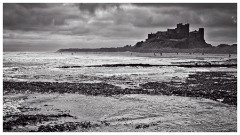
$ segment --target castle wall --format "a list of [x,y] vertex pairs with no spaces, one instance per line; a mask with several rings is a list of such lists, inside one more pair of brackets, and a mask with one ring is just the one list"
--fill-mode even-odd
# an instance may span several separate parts
[[169,38],[169,39],[173,39],[177,37],[176,34],[177,36],[176,31],[176,29],[169,29],[167,30],[167,34]]
[[204,38],[204,28],[199,28],[199,31],[196,31],[196,30],[192,32],[190,32],[189,37],[189,38],[198,40],[199,41],[205,41]]
[[156,34],[150,33],[152,34],[148,34],[148,39],[155,38],[156,36]]
[[158,31],[156,34],[157,39],[168,39],[169,38],[167,32],[165,31],[161,32],[163,31]]

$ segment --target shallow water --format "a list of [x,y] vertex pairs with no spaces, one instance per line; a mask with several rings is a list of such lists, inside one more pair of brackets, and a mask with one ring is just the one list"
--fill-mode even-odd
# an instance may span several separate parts
[[[179,55],[168,53],[170,54],[164,54],[164,56],[159,56],[153,57],[152,54],[135,53],[131,56],[130,52],[116,53],[74,53],[73,55],[70,53],[47,53],[33,52],[35,53],[28,52],[24,53],[8,52],[4,52],[3,60],[3,64],[4,80],[17,81],[47,81],[70,82],[105,82],[125,87],[137,87],[141,83],[152,81],[184,81],[188,75],[196,72],[207,71],[230,71],[236,73],[237,69],[235,68],[195,68],[173,67],[140,67],[142,66],[132,67],[128,66],[124,67],[83,67],[86,66],[110,64],[139,64],[162,65],[170,65],[177,62],[204,61],[220,61],[229,60],[228,55],[224,54],[207,54],[203,55],[199,54],[179,54]],[[77,68],[58,68],[63,66],[84,66]],[[232,58],[236,58],[236,55],[232,55]]]

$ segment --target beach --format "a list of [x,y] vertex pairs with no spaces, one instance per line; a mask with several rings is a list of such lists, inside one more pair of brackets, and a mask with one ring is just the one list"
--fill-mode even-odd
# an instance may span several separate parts
[[4,120],[3,127],[6,132],[12,131],[16,132],[29,131],[35,132],[38,131],[69,131],[73,132],[80,131],[147,131],[174,132],[179,131],[192,132],[196,131],[201,132],[237,132],[237,54],[232,54],[230,58],[228,54],[185,54],[165,53],[161,54],[145,53],[118,52],[110,53],[82,53],[28,52],[4,52],[3,57],[3,78]]

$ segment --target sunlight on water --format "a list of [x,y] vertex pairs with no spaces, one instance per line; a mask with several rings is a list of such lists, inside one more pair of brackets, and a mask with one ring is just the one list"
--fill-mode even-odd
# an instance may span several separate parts
[[[236,68],[194,68],[172,67],[140,67],[142,66],[132,67],[127,66],[125,67],[83,67],[86,66],[96,65],[115,64],[138,64],[161,65],[170,65],[177,62],[206,61],[211,61],[224,60],[228,59],[226,55],[205,55],[205,56],[194,54],[196,55],[178,54],[180,55],[172,54],[165,54],[165,57],[152,57],[151,54],[146,54],[134,53],[132,56],[128,53],[74,53],[73,55],[70,53],[42,53],[36,52],[32,53],[28,52],[29,53],[4,52],[3,61],[4,65],[3,69],[4,73],[4,80],[23,81],[47,81],[70,82],[106,82],[118,85],[123,85],[136,86],[140,83],[152,81],[184,81],[188,75],[195,72],[208,71],[232,71],[236,72]],[[78,68],[58,68],[63,66],[84,66]],[[204,59],[199,60],[198,57],[202,57]]]
[[[179,55],[173,54],[166,54],[166,57],[161,58],[157,57],[142,57],[148,54],[137,54],[137,53],[132,56],[127,53],[105,53],[107,54],[99,53],[76,53],[73,55],[70,53],[38,53],[40,52],[28,53],[4,52],[3,61],[4,65],[3,69],[4,73],[4,80],[32,81],[52,81],[71,82],[108,81],[112,83],[117,84],[125,82],[131,82],[135,84],[148,81],[169,81],[173,79],[176,81],[184,81],[187,76],[192,73],[200,71],[222,70],[225,71],[236,71],[236,68],[194,68],[172,67],[103,67],[92,67],[70,68],[58,68],[64,66],[89,66],[93,65],[116,64],[139,64],[162,65],[170,65],[175,62],[182,62],[199,61],[195,58],[200,56],[190,56],[186,54]],[[224,55],[214,55],[210,57],[206,55],[204,60],[200,60],[203,61],[207,61],[226,60],[228,56]]]

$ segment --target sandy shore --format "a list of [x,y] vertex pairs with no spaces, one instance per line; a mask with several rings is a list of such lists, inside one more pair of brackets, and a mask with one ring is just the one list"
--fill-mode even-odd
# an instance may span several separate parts
[[65,94],[53,93],[47,94],[35,93],[33,94],[19,94],[12,96],[12,100],[18,101],[22,100],[23,95],[25,96],[24,102],[22,102],[18,108],[21,112],[10,115],[6,115],[4,118],[4,131],[13,131],[17,132],[26,131],[50,132],[65,131],[144,131],[158,131],[177,132],[183,131],[190,132],[188,131],[215,132],[235,132],[237,129],[237,110],[236,106],[232,106],[211,100],[202,98],[171,96],[147,95],[137,94],[113,96],[112,97],[94,96],[87,96],[79,94]]
[[[150,82],[142,84],[137,89],[123,88],[105,83],[67,83],[45,82],[4,82],[4,131],[144,131],[232,131],[236,131],[236,125],[237,85],[237,78],[230,72],[200,72],[195,74],[189,75],[185,82]],[[198,126],[202,118],[206,126]],[[139,114],[141,109],[140,105],[143,106],[144,114]],[[179,117],[181,119],[178,124],[174,123]],[[164,111],[164,107],[170,107],[168,111]],[[183,112],[176,115],[174,112]],[[205,119],[207,116],[210,122]],[[178,109],[174,111],[176,105]],[[186,117],[181,117],[188,113]],[[132,110],[136,110],[133,112],[128,112]],[[218,115],[212,116],[216,114],[216,109]],[[198,118],[193,120],[194,116]],[[223,119],[215,118],[218,117]]]

